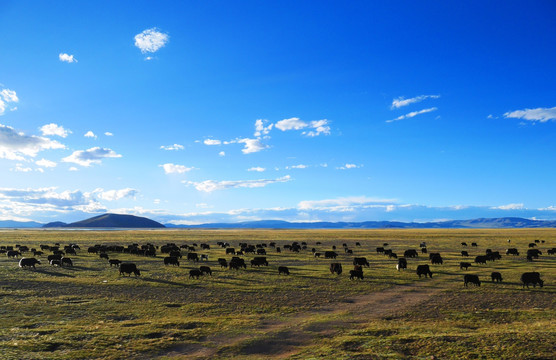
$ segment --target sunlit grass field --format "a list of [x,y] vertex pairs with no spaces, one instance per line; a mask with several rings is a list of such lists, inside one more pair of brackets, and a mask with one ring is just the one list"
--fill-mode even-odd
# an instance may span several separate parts
[[[23,245],[38,249],[40,244],[79,244],[78,255],[70,255],[74,267],[51,267],[44,253],[36,270],[18,268],[18,261],[0,253],[0,359],[134,359],[227,358],[361,359],[552,359],[556,353],[556,256],[547,254],[547,250],[556,246],[556,229],[472,230],[170,230],[90,231],[10,230],[0,231],[0,245]],[[209,261],[194,263],[181,258],[180,267],[164,266],[162,252],[153,257],[108,252],[109,258],[136,263],[142,276],[124,277],[97,254],[88,254],[87,248],[96,244],[117,244],[126,246],[133,243],[163,245],[168,243],[198,245],[196,253],[208,255]],[[267,247],[268,267],[249,267],[238,271],[220,268],[216,258],[231,258],[217,243],[227,242],[237,249],[240,242],[255,244],[275,242],[283,252]],[[440,252],[444,260],[444,265],[431,265],[426,254],[408,260],[408,270],[396,271],[397,260],[377,253],[375,249],[385,244],[401,257],[405,249],[417,249],[424,240],[429,252]],[[334,244],[344,269],[342,276],[332,275],[328,269],[332,260],[314,257],[311,248],[321,252],[332,249]],[[348,280],[354,256],[367,258],[372,266],[364,269],[365,280]],[[537,270],[546,285],[542,288],[522,288],[520,274]],[[503,259],[476,266],[472,261],[476,255],[483,255],[487,248],[501,252]],[[524,257],[529,244],[539,239],[540,258],[529,263]],[[189,269],[210,265],[213,275],[189,280]],[[415,272],[417,264],[430,264],[433,279],[418,278]],[[462,286],[465,273],[480,275],[482,286]],[[307,243],[308,249],[295,254],[282,248],[295,241]],[[490,282],[491,271],[501,271],[504,281],[498,284]],[[277,266],[288,266],[291,275],[278,275]],[[504,255],[508,247],[518,248],[520,256]],[[473,263],[469,270],[459,270],[460,260]],[[353,251],[353,255],[344,254],[343,242]],[[478,243],[477,247],[462,247],[461,242]],[[211,250],[201,250],[200,243],[210,244]],[[469,252],[470,258],[461,258],[461,249]],[[247,264],[256,255],[244,255]]]

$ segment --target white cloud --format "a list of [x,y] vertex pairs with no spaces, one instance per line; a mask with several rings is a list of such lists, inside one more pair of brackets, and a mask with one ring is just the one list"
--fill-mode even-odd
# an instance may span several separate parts
[[159,165],[159,166],[163,168],[166,174],[171,174],[175,173],[182,174],[190,171],[194,169],[194,167],[186,167],[186,166],[169,163],[165,163],[167,164]]
[[244,148],[242,150],[243,153],[246,154],[258,152],[268,148],[270,146],[263,144],[259,139],[255,139],[245,138],[244,139],[240,139],[236,142],[244,144]]
[[32,136],[28,136],[22,133],[18,133],[11,127],[0,124],[0,158],[4,158],[12,160],[24,160],[26,156],[29,157],[34,157],[41,151],[51,149],[65,149],[64,145],[58,142],[45,137]]
[[300,164],[296,165],[290,166],[286,166],[286,169],[304,169],[308,168],[308,165]]
[[161,149],[169,151],[174,150],[183,150],[184,148],[184,146],[179,144],[172,144],[174,145],[164,146],[160,146],[160,150]]
[[506,112],[503,117],[509,118],[513,118],[522,119],[535,122],[538,121],[542,123],[546,122],[550,120],[556,120],[556,107],[551,108],[542,108],[530,109],[518,110],[510,112]]
[[329,135],[330,131],[329,121],[325,119],[308,122],[303,121],[296,117],[291,118],[278,121],[275,125],[275,127],[282,131],[294,130],[311,129],[311,130],[302,132],[304,133],[301,134],[311,137],[322,135],[320,134]]
[[96,140],[97,136],[91,131],[87,131],[84,135],[84,137],[95,138]]
[[337,169],[344,170],[358,168],[362,167],[362,165],[358,165],[350,163],[346,163],[346,164],[340,167],[337,167]]
[[202,142],[206,145],[221,145],[221,140],[213,139],[207,139]]
[[71,63],[78,62],[76,58],[74,58],[74,55],[70,55],[66,53],[60,53],[59,56],[59,60],[63,62]]
[[246,170],[248,171],[263,172],[266,170],[265,168],[261,167],[252,167]]
[[220,151],[218,155],[221,157],[223,157],[227,154],[223,151],[221,151],[221,153]]
[[234,188],[255,188],[264,187],[270,184],[290,181],[291,177],[287,174],[286,176],[276,179],[243,180],[231,181],[223,181],[207,180],[202,182],[198,182],[184,181],[183,183],[187,185],[193,185],[198,191],[205,192],[211,192],[216,190],[220,190]]
[[294,118],[285,119],[278,121],[275,125],[275,127],[282,131],[293,130],[300,130],[310,126],[305,122],[296,117],[292,117]]
[[118,200],[124,198],[134,198],[138,194],[137,190],[130,188],[124,188],[126,189],[104,191],[103,189],[96,189],[93,193],[97,195],[100,199],[109,201],[113,201]]
[[524,205],[525,204],[512,203],[514,204],[500,205],[502,206],[491,207],[491,209],[506,210],[521,210],[525,208]]
[[15,91],[8,89],[2,89],[4,90],[0,91],[0,96],[7,102],[16,102],[16,104],[19,100]]
[[312,137],[318,136],[322,134],[327,135],[331,134],[330,133],[330,126],[328,126],[328,120],[324,119],[323,120],[313,121],[312,120],[309,126],[315,130],[312,130],[307,132],[303,132],[303,134]]
[[113,133],[109,132],[105,132],[104,135],[107,136],[113,136]]
[[421,114],[432,112],[438,110],[438,108],[434,107],[430,108],[429,108],[421,110],[408,113],[409,114],[402,115],[396,118],[391,120],[388,120],[385,122],[390,123],[396,121],[402,120],[407,118],[411,118]]
[[57,163],[43,158],[43,159],[36,161],[35,164],[39,166],[48,168],[52,167],[56,167],[57,165]]
[[142,53],[153,53],[157,51],[162,47],[165,46],[169,39],[168,34],[163,33],[159,31],[155,28],[145,30],[138,34],[134,37],[135,41],[135,46],[140,49]]
[[73,152],[70,156],[63,158],[62,161],[65,162],[74,163],[88,168],[92,164],[100,164],[103,158],[119,158],[123,155],[118,154],[112,150],[107,148],[94,147],[87,150],[81,150]]
[[78,168],[74,167],[71,167],[67,170],[72,171],[78,171]]
[[421,95],[413,98],[405,99],[404,97],[400,97],[392,101],[391,109],[394,109],[409,105],[415,103],[420,102],[426,99],[435,99],[440,98],[440,95]]
[[0,92],[0,116],[3,115],[6,110],[14,111],[18,108],[14,106],[13,107],[13,103],[17,103],[20,101],[19,100],[15,91],[8,89],[2,89]]
[[56,124],[55,123],[51,123],[41,127],[40,130],[41,131],[43,135],[47,136],[56,135],[54,136],[59,136],[65,139],[68,135],[72,133],[70,130],[64,129],[64,127]]
[[268,123],[268,120],[258,119],[255,123],[255,131],[254,136],[256,137],[260,137],[260,136],[269,134],[274,125],[275,124],[266,125],[264,124]]

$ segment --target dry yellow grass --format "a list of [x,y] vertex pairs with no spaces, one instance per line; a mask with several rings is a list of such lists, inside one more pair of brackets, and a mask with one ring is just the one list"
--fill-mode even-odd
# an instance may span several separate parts
[[[81,250],[74,259],[74,268],[52,268],[44,262],[34,270],[18,268],[16,260],[0,257],[0,296],[1,302],[0,359],[54,359],[231,358],[335,358],[339,359],[422,358],[433,356],[440,358],[530,359],[551,358],[556,341],[554,328],[555,304],[556,256],[546,256],[546,250],[556,246],[556,229],[479,230],[166,230],[151,231],[0,231],[0,245],[25,245],[38,248],[39,244],[80,244]],[[122,277],[97,255],[87,253],[87,247],[96,244],[148,243],[158,245],[208,243],[212,249],[198,252],[208,254],[213,276],[195,280],[187,278],[189,269],[200,266],[183,260],[180,267],[164,266],[160,251],[155,258],[109,253],[109,257],[135,262],[143,274],[139,277]],[[215,244],[225,240],[237,248],[238,242],[257,243],[275,242],[281,247],[294,241],[308,243],[308,250],[297,253],[267,249],[270,266],[237,271],[219,268],[215,260],[220,257],[231,258]],[[428,258],[408,259],[409,270],[395,271],[396,260],[377,254],[375,248],[384,244],[400,255],[407,249],[417,249],[424,240],[429,251],[440,252],[445,260],[444,265],[431,265],[434,279],[419,279],[415,273],[416,264],[429,263]],[[502,260],[465,270],[459,270],[461,243],[478,242],[478,248],[467,247],[471,256],[483,254],[487,248],[503,252]],[[342,251],[343,242],[354,251],[354,256],[365,256],[371,263],[363,281],[349,281],[348,276],[352,257]],[[337,245],[338,259],[344,266],[344,273],[338,277],[328,271],[329,260],[314,258],[309,249],[329,250]],[[525,271],[540,271],[545,282],[545,288],[523,289],[518,278]],[[544,255],[532,263],[525,261],[524,252],[535,239]],[[463,288],[462,273],[478,274],[483,282],[481,287]],[[489,277],[493,270],[503,273],[504,283],[492,284]],[[280,264],[290,267],[291,276],[279,276],[276,269]],[[516,257],[504,254],[507,247],[517,247],[522,254]]]

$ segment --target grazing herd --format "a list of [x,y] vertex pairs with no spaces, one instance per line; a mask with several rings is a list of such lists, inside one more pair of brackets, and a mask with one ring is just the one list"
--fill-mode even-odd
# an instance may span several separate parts
[[[117,267],[121,276],[142,275],[135,263],[126,262],[113,258],[114,254],[123,253],[148,257],[157,257],[157,253],[161,253],[164,266],[180,267],[180,261],[191,263],[209,263],[209,255],[197,253],[198,244],[179,246],[173,243],[158,246],[148,243],[143,245],[133,244],[127,246],[115,245],[96,245],[88,248],[86,253],[98,255],[99,259],[106,260],[111,267]],[[279,248],[275,242],[255,244],[239,243],[237,247],[232,247],[228,242],[216,242],[217,247],[223,248],[223,255],[233,255],[229,261],[224,258],[218,258],[217,263],[221,269],[239,270],[247,268],[248,263],[251,268],[270,267],[266,254],[273,248],[276,254],[281,254],[283,249],[295,253],[302,253],[309,250],[306,242],[286,244]],[[41,265],[41,261],[33,257],[22,257],[30,251],[37,257],[43,256],[46,251],[52,252],[46,257],[50,266],[73,267],[73,260],[66,255],[77,256],[80,249],[77,244],[70,244],[61,248],[59,243],[54,245],[40,245],[40,250],[30,249],[26,246],[0,246],[0,253],[4,253],[9,259],[19,259],[19,267],[36,269],[36,265]],[[388,243],[384,243],[376,249],[377,255],[383,255],[396,261],[396,271],[408,270],[408,259],[419,261],[419,251],[415,249],[406,249],[400,257],[390,248]],[[484,254],[476,255],[473,261],[459,261],[459,271],[465,271],[503,259],[501,253],[487,248]],[[332,250],[319,251],[314,247],[310,250],[316,262],[322,256],[333,261],[329,265],[330,273],[340,276],[343,272],[342,263],[334,261],[338,258],[337,246],[332,246]],[[353,257],[353,269],[349,270],[349,280],[364,280],[363,268],[372,268],[367,257]],[[539,272],[524,272],[520,279],[523,287],[536,286],[543,287],[544,283]],[[431,265],[442,266],[445,262],[440,252],[428,252],[426,241],[419,244],[421,254],[428,254],[428,259]],[[198,279],[203,276],[213,276],[210,266],[203,265],[198,268],[189,269],[189,279]],[[526,261],[531,262],[539,258],[543,253],[537,248],[538,240],[529,244],[526,253]],[[433,274],[429,264],[415,264],[418,277],[432,278]],[[465,288],[469,285],[481,286],[479,275],[466,273],[463,277]],[[490,277],[493,284],[503,282],[502,274],[497,271],[492,271]],[[290,275],[290,270],[287,266],[279,265],[277,275]],[[505,256],[519,256],[520,252],[517,248],[508,248],[505,252]],[[355,251],[349,248],[348,243],[342,243],[344,253],[351,257]],[[211,250],[211,245],[204,243],[200,245],[200,252]],[[468,251],[462,249],[460,257],[465,258],[470,256]],[[556,255],[556,248],[547,249],[547,255]],[[249,254],[254,256],[247,264],[243,257]],[[470,247],[479,248],[478,243],[472,242]],[[461,246],[467,247],[467,242],[461,242]],[[362,245],[358,242],[354,245],[358,248]],[[316,246],[322,245],[319,241]]]

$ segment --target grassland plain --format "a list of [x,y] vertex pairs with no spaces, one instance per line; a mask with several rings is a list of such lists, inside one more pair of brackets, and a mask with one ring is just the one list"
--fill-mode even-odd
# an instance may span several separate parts
[[[556,256],[546,254],[546,250],[556,246],[556,229],[472,230],[166,230],[151,231],[94,231],[12,230],[0,231],[0,245],[25,245],[38,248],[40,244],[79,244],[81,249],[73,258],[74,267],[50,267],[44,254],[36,270],[19,268],[17,260],[0,256],[0,359],[229,359],[552,359],[556,353],[555,306]],[[164,266],[160,251],[155,258],[121,253],[108,253],[109,257],[136,263],[141,272],[141,277],[123,277],[99,255],[87,253],[87,247],[97,244],[210,244],[211,249],[196,252],[208,255],[213,275],[189,280],[188,271],[201,265],[182,259],[180,267]],[[295,253],[267,248],[268,267],[242,269],[238,271],[220,268],[216,261],[218,257],[231,258],[215,244],[223,240],[237,247],[240,241],[254,244],[276,242],[278,246],[306,241],[309,249]],[[407,249],[418,249],[421,241],[426,241],[429,252],[441,252],[444,265],[432,265],[433,279],[419,279],[415,273],[416,264],[431,264],[425,254],[409,260],[407,271],[395,271],[396,260],[376,253],[375,248],[385,243],[400,256]],[[461,250],[468,250],[471,261],[488,248],[503,253],[501,260],[460,270]],[[330,250],[335,245],[345,272],[340,276],[330,274],[328,268],[331,261],[313,256],[310,249]],[[348,274],[354,256],[365,256],[371,263],[362,281],[349,281]],[[521,288],[520,274],[537,270],[545,282],[544,288]],[[543,254],[533,262],[526,262],[524,252],[535,239]],[[463,288],[463,273],[478,274],[483,286]],[[501,271],[504,280],[500,285],[490,282],[491,271]],[[278,276],[277,266],[289,266],[291,276]],[[518,247],[521,256],[505,256],[507,247]],[[354,251],[353,256],[342,252],[343,242]],[[478,247],[462,247],[461,242],[478,243]]]

